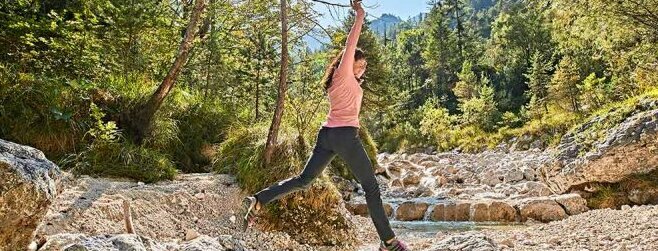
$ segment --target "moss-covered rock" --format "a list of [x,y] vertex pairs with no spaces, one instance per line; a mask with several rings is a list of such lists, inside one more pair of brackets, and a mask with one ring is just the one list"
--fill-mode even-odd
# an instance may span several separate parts
[[[335,186],[326,175],[322,175],[314,181],[311,187],[306,190],[292,193],[267,205],[260,218],[259,226],[265,229],[283,231],[289,234],[297,241],[301,243],[328,245],[338,245],[354,243],[355,228],[352,222],[347,217],[348,213],[345,209],[341,196]],[[218,156],[214,164],[218,171],[235,174],[242,188],[248,193],[252,194],[277,182],[291,177],[300,173],[310,153],[310,148],[295,136],[282,129],[279,136],[279,144],[275,146],[270,166],[262,167],[261,155],[264,149],[267,133],[267,126],[261,125],[248,128],[237,128],[230,132],[226,141],[221,144]]]

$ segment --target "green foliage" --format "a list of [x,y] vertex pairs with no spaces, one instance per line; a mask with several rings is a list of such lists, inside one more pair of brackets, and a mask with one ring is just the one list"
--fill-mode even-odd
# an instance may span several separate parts
[[569,57],[565,57],[560,62],[551,82],[550,91],[552,96],[552,100],[562,107],[563,109],[575,112],[580,112],[580,104],[579,99],[580,91],[578,88],[581,79],[578,67],[573,59]]
[[463,125],[472,126],[477,126],[485,130],[490,131],[494,129],[497,121],[498,115],[497,105],[494,96],[494,91],[492,87],[488,85],[481,85],[478,92],[478,97],[474,97],[467,100],[460,104],[460,109],[462,112],[461,121]]
[[524,123],[522,127],[516,128],[508,128],[506,127],[500,128],[498,134],[501,140],[507,140],[514,137],[527,136],[540,140],[550,146],[556,146],[559,142],[563,134],[570,130],[573,125],[581,121],[582,117],[574,113],[565,112],[561,110],[551,110],[542,118],[532,119]]
[[524,76],[528,78],[528,88],[526,94],[530,99],[526,107],[529,117],[535,119],[548,112],[548,87],[551,79],[549,74],[552,69],[551,65],[547,62],[543,61],[545,60],[539,52],[535,52],[532,58],[532,66],[529,70],[529,73]]
[[99,142],[110,143],[117,142],[120,136],[118,129],[114,121],[105,122],[101,119],[106,115],[92,102],[90,107],[91,113],[90,112],[91,119],[95,122],[93,126],[87,133],[94,141]]
[[88,175],[96,177],[123,177],[145,182],[149,183],[164,180],[170,180],[174,178],[177,173],[176,167],[167,156],[155,150],[141,146],[137,146],[126,142],[121,143],[115,142],[94,142],[86,149],[75,158],[75,163],[73,169],[75,173]]
[[465,61],[462,67],[461,73],[457,75],[461,81],[457,82],[453,91],[457,97],[461,100],[471,99],[477,95],[477,88],[479,85],[477,78],[475,74],[472,70],[472,63],[469,61]]
[[88,126],[89,120],[85,119],[88,115],[88,107],[89,90],[94,86],[84,81],[64,83],[51,79],[28,73],[16,72],[14,68],[9,68],[4,71],[0,80],[0,137],[6,139],[35,147],[45,152],[48,157],[55,158],[62,156],[67,153],[75,151],[76,145],[81,139]]
[[585,110],[593,111],[598,109],[604,105],[605,101],[612,97],[610,89],[606,82],[606,78],[597,78],[593,72],[580,84],[577,86],[579,90],[580,94],[580,99],[582,103],[584,111]]
[[450,115],[447,109],[436,106],[436,101],[429,100],[424,106],[420,108],[422,115],[422,119],[420,123],[420,130],[423,135],[430,138],[430,142],[435,142],[438,149],[445,150],[449,150],[453,145],[453,124],[457,121],[454,117]]
[[90,104],[91,116],[94,120],[94,126],[89,129],[87,133],[91,139],[91,143],[80,153],[74,156],[73,171],[77,174],[84,174],[96,177],[120,177],[131,178],[139,181],[152,182],[169,179],[173,179],[177,172],[175,167],[169,157],[155,150],[146,147],[134,145],[128,142],[120,142],[118,129],[113,121],[104,122],[105,113],[98,108],[94,103]]

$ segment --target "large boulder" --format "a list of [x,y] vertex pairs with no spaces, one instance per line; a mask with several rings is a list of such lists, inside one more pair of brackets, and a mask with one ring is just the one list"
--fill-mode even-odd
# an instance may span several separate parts
[[634,106],[618,108],[602,115],[595,116],[585,123],[566,134],[562,139],[557,149],[558,153],[556,159],[555,164],[546,166],[542,170],[544,180],[554,192],[561,194],[580,186],[590,183],[617,183],[631,176],[650,173],[658,168],[658,101],[646,100],[640,100]]
[[400,204],[396,211],[396,220],[407,221],[423,220],[425,214],[429,206],[427,203],[421,202],[415,203],[417,202],[408,201]]
[[555,201],[562,206],[565,210],[567,214],[572,215],[576,215],[588,211],[589,209],[587,206],[587,201],[578,194],[566,194],[560,195],[555,197]]
[[[355,215],[361,215],[359,216],[369,217],[369,211],[367,205],[368,204],[364,202],[360,202],[350,203],[349,202],[345,204],[346,209],[350,212]],[[391,205],[387,203],[383,203],[384,210],[388,218],[392,215],[393,209]]]
[[52,162],[47,159],[42,152],[34,148],[21,145],[0,139],[0,246],[8,250],[24,250],[34,237],[34,232],[57,193],[56,184],[61,174],[60,169]]
[[547,222],[565,219],[568,216],[563,207],[554,200],[554,199],[546,197],[540,197],[536,198],[525,199],[518,202],[517,207],[519,210],[522,222],[528,219],[532,219],[543,222]]

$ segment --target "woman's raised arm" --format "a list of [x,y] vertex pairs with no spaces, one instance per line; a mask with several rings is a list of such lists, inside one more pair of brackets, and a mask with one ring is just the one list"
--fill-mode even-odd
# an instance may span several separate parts
[[361,0],[354,0],[352,3],[352,7],[356,13],[355,21],[353,25],[347,38],[345,50],[340,63],[337,70],[340,73],[354,75],[353,71],[354,59],[355,53],[360,35],[364,21],[365,17],[365,12],[361,5]]

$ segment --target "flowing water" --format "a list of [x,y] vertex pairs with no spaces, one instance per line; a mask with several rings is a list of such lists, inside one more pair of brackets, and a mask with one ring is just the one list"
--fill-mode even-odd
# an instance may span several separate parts
[[519,223],[499,223],[495,222],[491,223],[469,222],[453,222],[413,221],[396,221],[391,221],[391,225],[395,230],[396,233],[405,234],[412,234],[418,236],[433,237],[439,232],[459,232],[475,230],[489,229],[506,230],[517,229],[527,227],[523,224]]

